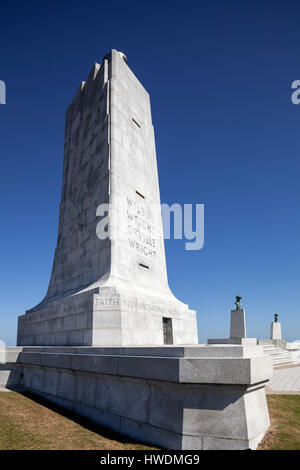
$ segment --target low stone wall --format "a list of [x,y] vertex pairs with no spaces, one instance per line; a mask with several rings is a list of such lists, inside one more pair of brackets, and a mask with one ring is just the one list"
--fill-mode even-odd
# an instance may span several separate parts
[[279,347],[285,349],[287,345],[287,341],[283,339],[258,339],[257,342],[258,345],[274,345],[275,347]]
[[287,342],[286,347],[286,348],[291,354],[294,362],[296,363],[300,362],[300,342]]
[[254,347],[250,358],[249,351],[241,346],[206,346],[202,347],[110,348],[22,348],[15,362],[20,369],[20,384],[35,393],[59,405],[89,418],[98,423],[137,440],[146,442],[168,449],[255,449],[269,426],[269,420],[264,387],[272,373],[272,365],[270,359],[260,355],[260,349]]
[[10,347],[12,348],[2,348],[1,358],[0,365],[0,388],[14,388],[20,385],[21,379],[21,371],[22,367],[18,362],[19,355],[23,348],[16,348]]

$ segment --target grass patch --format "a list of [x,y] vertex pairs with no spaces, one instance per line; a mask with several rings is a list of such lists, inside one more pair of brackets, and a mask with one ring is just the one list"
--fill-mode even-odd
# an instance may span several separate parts
[[[136,442],[118,434],[64,409],[30,393],[23,394],[12,392],[2,393],[0,395],[0,450],[149,450],[154,448]],[[267,395],[271,425],[266,435],[257,449],[261,450],[300,450],[300,395],[277,395]]]
[[0,450],[146,450],[154,448],[136,442],[118,434],[64,409],[30,393],[23,394],[12,392],[1,392],[0,397]]
[[300,395],[283,395],[275,394],[273,395],[267,395],[267,399],[270,417],[271,425],[263,440],[259,446],[259,450],[300,450]]

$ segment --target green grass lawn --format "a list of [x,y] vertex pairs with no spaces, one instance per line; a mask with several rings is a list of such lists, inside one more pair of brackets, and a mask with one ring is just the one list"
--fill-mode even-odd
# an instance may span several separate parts
[[[78,416],[29,393],[23,394],[12,392],[0,392],[0,450],[69,450],[73,449],[84,450],[146,450],[155,448],[140,444]],[[271,425],[265,437],[259,447],[260,450],[300,450],[300,395],[267,395],[268,404],[271,421]]]
[[300,450],[300,395],[277,395],[267,395],[267,399],[271,423],[269,430],[259,447],[262,450]]
[[113,432],[75,414],[61,408],[29,393],[23,394],[12,392],[0,392],[0,450],[146,450],[155,448],[137,443],[130,439]]

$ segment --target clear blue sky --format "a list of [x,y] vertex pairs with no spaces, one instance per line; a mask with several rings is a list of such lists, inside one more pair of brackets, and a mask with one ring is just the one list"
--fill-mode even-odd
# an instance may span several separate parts
[[166,253],[170,286],[177,297],[198,311],[201,343],[210,337],[228,336],[230,310],[236,294],[242,295],[247,317],[248,336],[267,337],[274,312],[279,313],[285,337],[290,340],[300,339],[299,245],[300,235],[299,208],[299,164],[300,107],[291,103],[291,82],[300,78],[299,29],[300,5],[295,1],[173,1],[88,1],[6,2],[0,6],[0,79],[7,83],[7,105],[0,105],[0,153],[1,157],[0,190],[1,229],[0,236],[0,338],[11,344],[15,344],[17,316],[41,301],[47,289],[56,242],[61,186],[65,111],[81,80],[86,78],[94,62],[99,62],[110,49],[115,48],[127,54],[130,66],[151,95],[153,118],[155,129],[162,202],[205,203],[205,247],[200,251],[184,251],[184,241],[166,241]]

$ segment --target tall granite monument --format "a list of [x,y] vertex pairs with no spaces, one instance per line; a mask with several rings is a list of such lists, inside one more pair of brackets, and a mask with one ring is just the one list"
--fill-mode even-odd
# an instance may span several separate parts
[[246,338],[245,314],[237,297],[236,309],[231,312],[230,339],[211,340],[214,344],[198,345],[196,314],[172,295],[168,286],[164,249],[154,137],[151,118],[149,96],[129,68],[125,55],[114,50],[104,58],[101,65],[95,65],[86,82],[82,84],[67,112],[63,185],[58,238],[50,284],[45,299],[37,306],[19,318],[18,347],[6,350],[6,363],[0,366],[0,385],[21,387],[116,431],[135,439],[170,449],[255,449],[270,425],[264,388],[273,372],[272,358],[264,356],[262,347],[256,345],[256,339]]
[[[137,345],[198,344],[196,313],[174,297],[168,285],[160,207],[160,199],[154,135],[151,115],[149,95],[127,65],[127,56],[113,49],[103,60],[102,64],[95,64],[86,81],[82,83],[66,113],[65,142],[62,192],[60,208],[58,237],[50,283],[46,296],[40,304],[19,317],[18,332],[18,345]],[[104,238],[101,229],[106,224],[111,236]]]

